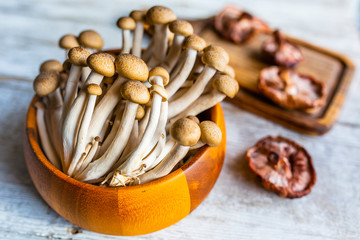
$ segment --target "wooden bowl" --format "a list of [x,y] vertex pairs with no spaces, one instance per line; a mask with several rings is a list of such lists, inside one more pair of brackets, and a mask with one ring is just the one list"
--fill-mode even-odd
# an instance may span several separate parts
[[221,170],[225,154],[226,142],[225,123],[222,108],[219,104],[201,115],[201,119],[209,119],[217,123],[223,134],[222,143],[217,147],[211,147],[205,146],[181,168],[164,177],[148,183],[135,186],[114,188],[97,186],[80,182],[68,176],[53,166],[46,158],[39,145],[38,134],[36,124],[36,111],[33,105],[37,99],[35,96],[30,105],[27,115],[24,139],[24,150],[27,167],[35,187],[48,205],[64,218],[82,228],[99,233],[115,235],[138,235],[150,233],[167,227],[177,222],[185,217],[197,207],[208,195],[215,183]]

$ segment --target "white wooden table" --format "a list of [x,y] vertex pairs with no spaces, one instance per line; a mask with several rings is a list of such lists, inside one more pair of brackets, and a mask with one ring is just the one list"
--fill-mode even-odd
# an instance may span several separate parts
[[[335,126],[326,136],[312,137],[299,134],[226,103],[223,104],[228,132],[227,151],[225,163],[219,179],[209,196],[191,215],[173,226],[155,233],[138,237],[140,239],[360,239],[360,86],[359,73],[356,74],[341,114]],[[26,108],[33,94],[31,82],[38,70],[39,64],[46,59],[52,58],[63,59],[63,51],[57,48],[58,37],[66,33],[78,34],[81,30],[93,28],[104,36],[106,49],[120,46],[121,33],[114,25],[117,17],[128,14],[130,10],[161,4],[171,7],[180,17],[193,18],[207,17],[219,11],[227,3],[214,0],[141,1],[107,1],[85,0],[77,1],[13,0],[0,2],[0,169],[0,239],[120,239],[121,237],[106,236],[79,229],[65,220],[48,207],[36,191],[27,172],[23,156],[22,140]],[[234,5],[245,8],[262,18],[273,27],[279,27],[288,34],[343,53],[353,59],[356,65],[360,66],[360,42],[356,24],[357,20],[358,1],[346,0],[271,0],[244,0]],[[285,136],[299,142],[312,154],[318,178],[317,183],[312,193],[304,198],[293,200],[284,199],[264,190],[256,178],[250,171],[244,158],[245,151],[259,139],[269,134]]]

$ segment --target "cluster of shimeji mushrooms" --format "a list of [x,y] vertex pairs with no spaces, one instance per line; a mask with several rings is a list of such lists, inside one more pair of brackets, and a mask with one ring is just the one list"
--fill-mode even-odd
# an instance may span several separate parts
[[[186,21],[178,20],[172,10],[165,7],[155,6],[146,11],[132,11],[129,17],[121,17],[116,24],[122,31],[122,48],[118,55],[101,51],[104,42],[99,34],[91,30],[81,32],[79,36],[65,35],[60,39],[59,44],[66,52],[67,60],[62,64],[55,60],[45,61],[40,68],[40,73],[34,81],[34,89],[40,100],[35,105],[37,112],[37,123],[42,148],[52,164],[73,178],[84,182],[117,186],[123,186],[144,183],[161,177],[171,172],[178,163],[203,145],[216,146],[221,142],[221,131],[215,123],[210,121],[200,122],[195,116],[222,101],[226,96],[234,97],[238,90],[238,84],[234,79],[234,70],[228,66],[229,56],[220,46],[208,45],[201,37],[194,35],[192,25]],[[153,36],[148,46],[142,51],[142,42],[144,29],[153,29]]]

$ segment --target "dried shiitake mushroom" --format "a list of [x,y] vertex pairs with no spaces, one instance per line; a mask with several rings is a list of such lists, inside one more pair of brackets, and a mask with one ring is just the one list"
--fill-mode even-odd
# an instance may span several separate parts
[[236,8],[229,6],[224,9],[218,14],[215,16],[215,20],[214,24],[215,28],[223,37],[236,43],[242,43],[248,40],[252,37],[257,33],[261,32],[265,32],[269,30],[269,27],[264,22],[250,14],[246,12]]
[[313,166],[311,157],[305,149],[291,140],[280,137],[275,137],[269,136],[262,139],[253,147],[248,150],[246,154],[250,169],[260,178],[263,185],[266,189],[276,193],[281,197],[290,198],[299,198],[310,193],[316,181],[316,174]]
[[273,64],[286,67],[294,67],[300,62],[304,59],[303,55],[300,49],[296,45],[292,43],[288,40],[284,38],[279,30],[275,30],[273,34],[269,39],[265,41],[262,47],[262,53],[266,60]]
[[258,85],[259,91],[274,102],[283,107],[289,109],[313,109],[325,105],[326,91],[324,83],[315,79],[311,76],[297,73],[291,70],[280,68],[276,66],[272,66],[262,70],[260,74],[260,79]]

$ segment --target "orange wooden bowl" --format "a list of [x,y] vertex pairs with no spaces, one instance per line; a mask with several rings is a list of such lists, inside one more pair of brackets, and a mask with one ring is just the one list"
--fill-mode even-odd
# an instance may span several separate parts
[[33,105],[37,98],[35,97],[31,103],[27,115],[24,139],[24,150],[27,167],[33,182],[37,190],[50,207],[67,220],[85,229],[99,233],[115,235],[138,235],[150,233],[167,227],[181,220],[196,208],[208,195],[215,183],[221,170],[225,154],[226,142],[225,123],[222,108],[219,104],[202,114],[200,118],[214,121],[221,129],[223,136],[221,144],[217,147],[211,147],[205,146],[181,168],[164,177],[148,183],[135,186],[114,188],[97,186],[80,182],[68,176],[53,166],[46,158],[39,145],[38,134],[36,124],[36,111]]

